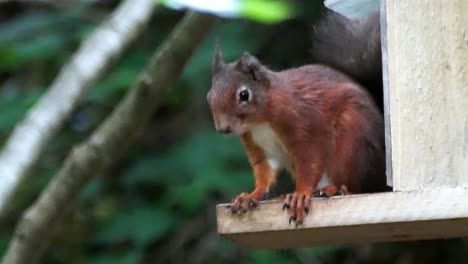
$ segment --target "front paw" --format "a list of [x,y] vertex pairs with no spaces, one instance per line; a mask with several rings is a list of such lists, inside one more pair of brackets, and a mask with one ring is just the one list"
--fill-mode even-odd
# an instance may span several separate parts
[[242,193],[236,197],[230,205],[228,205],[232,213],[240,213],[244,214],[245,213],[249,210],[251,210],[257,207],[259,203],[258,199],[252,195],[247,193]]
[[283,210],[287,208],[289,215],[289,224],[295,221],[296,227],[302,224],[304,220],[304,213],[308,214],[310,210],[312,191],[298,192],[297,191],[292,194],[288,194],[285,199],[283,207]]

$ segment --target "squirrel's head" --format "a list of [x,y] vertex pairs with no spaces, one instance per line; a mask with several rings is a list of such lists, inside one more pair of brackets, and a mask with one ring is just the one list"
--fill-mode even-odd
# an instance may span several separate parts
[[270,71],[264,66],[252,55],[245,53],[237,60],[231,63],[226,63],[223,61],[221,51],[217,43],[212,64],[212,86],[207,95],[207,100],[212,113],[216,129],[220,133],[228,134],[232,133],[240,135],[250,130],[251,126],[262,121],[267,98],[267,93],[270,86]]

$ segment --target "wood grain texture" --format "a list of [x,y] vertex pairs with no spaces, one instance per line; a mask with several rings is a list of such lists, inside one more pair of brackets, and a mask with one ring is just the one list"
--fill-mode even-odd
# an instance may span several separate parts
[[389,101],[391,132],[392,165],[394,190],[413,190],[425,188],[468,186],[468,1],[464,0],[439,1],[425,0],[417,1],[387,0],[386,4],[389,90]]
[[282,201],[268,201],[260,203],[259,207],[243,215],[233,214],[223,205],[217,205],[217,218],[218,232],[227,238],[245,246],[256,248],[282,248],[301,247],[314,245],[385,241],[409,240],[468,236],[468,188],[444,188],[440,189],[356,195],[330,198],[313,199],[311,213],[305,219],[304,225],[297,228],[288,224],[287,213],[282,211]]
[[381,38],[382,62],[383,93],[384,113],[385,135],[386,164],[386,170],[387,186],[393,186],[392,169],[391,133],[390,112],[390,95],[388,81],[388,65],[387,42],[387,31],[386,8],[386,1],[382,1],[380,9],[380,16]]

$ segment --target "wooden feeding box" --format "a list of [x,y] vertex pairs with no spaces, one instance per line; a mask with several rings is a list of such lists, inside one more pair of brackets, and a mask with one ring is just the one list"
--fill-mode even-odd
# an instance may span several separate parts
[[289,225],[286,214],[281,211],[282,201],[263,201],[258,208],[243,215],[234,215],[222,205],[217,206],[217,217],[218,233],[242,245],[258,248],[285,248],[324,244],[425,239],[468,236],[468,2],[464,0],[438,1],[428,0],[411,1],[400,0],[382,0],[381,19],[384,76],[385,126],[387,153],[387,182],[393,186],[393,192],[386,193],[354,195],[324,199],[313,199],[311,212],[301,227]]

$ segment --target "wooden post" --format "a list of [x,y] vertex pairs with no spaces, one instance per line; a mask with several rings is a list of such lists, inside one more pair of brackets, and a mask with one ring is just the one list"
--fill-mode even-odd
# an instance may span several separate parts
[[387,39],[387,30],[386,7],[386,1],[382,0],[380,8],[380,17],[381,39],[382,63],[383,92],[384,98],[384,114],[385,134],[386,156],[386,169],[387,185],[393,187],[392,161],[391,140],[390,108],[389,91],[388,68],[388,62]]
[[285,248],[315,245],[358,242],[408,240],[468,236],[468,0],[437,1],[433,0],[382,0],[382,33],[384,81],[385,88],[384,92],[388,182],[393,184],[394,192],[345,196],[326,199],[313,199],[311,211],[303,225],[297,228],[288,224],[287,213],[281,211],[282,201],[263,201],[256,209],[243,215],[233,215],[223,204],[217,207],[218,232],[227,238],[247,246],[258,248]]
[[394,190],[413,190],[427,188],[454,187],[468,187],[468,1],[464,0],[437,1],[429,0],[411,1],[403,0],[386,0],[389,93],[387,98],[389,105],[390,117],[393,181]]

